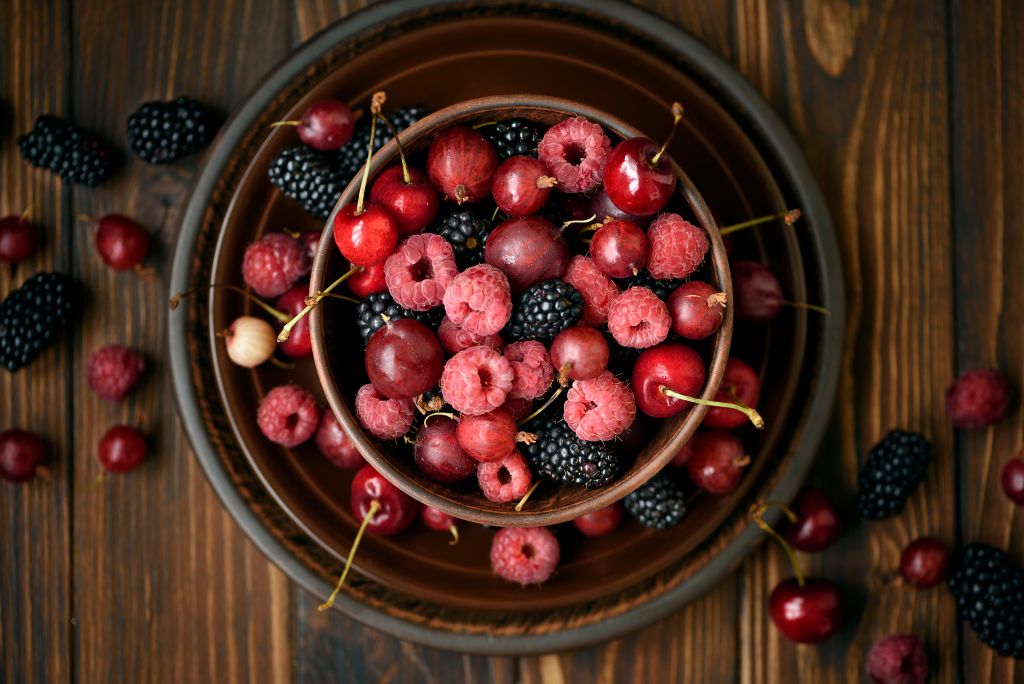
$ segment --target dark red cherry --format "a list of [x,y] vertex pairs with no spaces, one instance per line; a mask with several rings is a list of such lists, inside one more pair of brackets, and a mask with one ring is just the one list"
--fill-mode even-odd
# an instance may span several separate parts
[[1024,506],[1024,459],[1019,457],[1009,460],[1003,468],[1001,474],[1001,485],[1007,497],[1016,504]]
[[551,361],[559,375],[560,382],[566,379],[577,380],[586,380],[595,378],[606,369],[610,355],[607,339],[598,330],[582,325],[575,325],[568,328],[559,333],[552,342],[550,349]]
[[383,261],[364,268],[350,276],[346,281],[350,289],[357,297],[363,298],[375,293],[386,291],[387,287]]
[[666,301],[672,321],[672,330],[684,338],[695,340],[707,338],[720,328],[725,315],[726,299],[725,293],[719,291],[708,283],[694,280],[684,283],[671,293]]
[[426,168],[428,177],[433,184],[446,198],[459,204],[481,200],[490,194],[492,178],[499,164],[499,157],[494,147],[481,133],[467,126],[456,126],[439,133],[432,142],[428,151]]
[[322,455],[337,467],[345,469],[354,469],[362,466],[365,462],[363,457],[343,429],[332,411],[329,409],[323,412],[320,424],[315,434],[315,442]]
[[629,221],[642,228],[647,227],[654,215],[639,216],[622,210],[614,205],[603,189],[599,189],[589,200],[588,213],[583,217],[593,215],[597,221],[605,221],[609,219]]
[[315,149],[324,151],[337,150],[349,142],[352,138],[355,126],[355,117],[347,104],[338,100],[326,99],[312,103],[304,112],[297,128],[297,134],[303,143]]
[[475,473],[477,462],[466,453],[459,444],[456,437],[457,421],[446,416],[431,416],[416,435],[416,443],[414,449],[414,460],[419,469],[430,479],[436,482],[447,484],[458,482]]
[[838,514],[831,502],[821,491],[805,487],[798,495],[791,508],[798,518],[795,523],[783,517],[779,531],[792,547],[805,552],[819,552],[832,545],[842,533],[842,525]]
[[19,428],[10,428],[0,432],[0,477],[12,483],[25,483],[31,481],[44,470],[42,465],[46,459],[46,449],[42,439],[33,433]]
[[311,263],[315,259],[319,246],[322,233],[317,231],[307,231],[298,234],[297,238],[304,247]]
[[923,537],[913,541],[902,551],[900,559],[900,572],[905,581],[912,586],[919,588],[929,588],[935,586],[944,580],[949,559],[949,552],[945,545],[940,540],[930,537]]
[[606,275],[613,278],[625,278],[635,276],[646,266],[649,249],[649,244],[646,233],[634,223],[624,220],[613,220],[599,228],[594,234],[589,249],[589,253],[596,266]]
[[420,519],[427,527],[435,531],[448,532],[456,525],[456,519],[452,516],[440,510],[430,506],[423,506],[420,512]]
[[615,531],[621,524],[623,517],[624,509],[621,503],[617,502],[575,519],[572,522],[575,528],[588,537],[598,537]]
[[347,205],[341,208],[335,216],[333,229],[336,245],[343,256],[355,266],[367,267],[381,263],[392,253],[397,245],[399,236],[397,223],[390,213],[382,207],[367,203],[360,214],[356,205]]
[[487,238],[485,249],[485,261],[505,273],[514,292],[521,292],[532,285],[548,280],[561,277],[567,267],[571,255],[568,244],[559,230],[548,220],[539,216],[531,216],[509,219],[501,223]]
[[741,481],[744,469],[751,462],[742,443],[738,438],[730,433],[721,431],[699,432],[690,439],[692,453],[687,462],[687,471],[694,484],[704,491],[714,494],[724,494],[734,491]]
[[9,215],[0,218],[0,261],[11,264],[15,264],[27,259],[36,253],[39,240],[39,233],[37,229],[27,217],[15,215]]
[[562,217],[567,221],[586,221],[596,213],[590,209],[590,198],[584,195],[576,193],[556,193],[547,200],[551,215]]
[[[737,358],[729,358],[719,388],[715,396],[716,401],[741,404],[751,408],[756,408],[759,402],[760,378],[751,366]],[[748,421],[747,415],[735,409],[722,407],[710,407],[705,416],[702,426],[716,430],[732,430],[745,425]]]
[[676,468],[682,468],[686,467],[693,454],[692,439],[681,447],[670,462],[669,465]]
[[386,209],[396,221],[400,239],[421,232],[431,225],[437,215],[439,207],[438,193],[428,181],[424,172],[412,167],[408,168],[409,182],[406,182],[402,166],[393,166],[380,173],[374,181],[370,194],[371,202]]
[[[293,326],[287,340],[278,343],[278,348],[286,355],[293,358],[304,358],[312,355],[312,345],[308,317],[304,317]],[[305,308],[308,294],[308,285],[302,284],[290,288],[275,301],[275,308],[292,318]]]
[[782,634],[792,641],[799,643],[820,643],[831,637],[841,629],[844,611],[841,597],[838,587],[829,580],[808,577],[802,586],[793,577],[778,584],[769,596],[768,605],[771,618]]
[[97,251],[104,262],[111,268],[118,271],[125,271],[133,269],[148,255],[150,247],[150,235],[130,218],[116,214],[109,214],[98,219],[94,238]]
[[[358,523],[367,522],[366,527],[370,531],[380,535],[394,535],[407,529],[418,517],[420,504],[389,482],[368,464],[358,470],[352,482],[350,503],[352,512]],[[368,519],[368,515],[375,500],[380,508]]]
[[444,362],[444,353],[437,335],[424,324],[412,319],[396,319],[388,322],[372,335],[366,347],[364,361],[368,377],[376,390],[387,397],[397,399],[412,398],[433,388],[439,382]]
[[146,438],[140,431],[130,426],[123,425],[110,428],[103,436],[99,443],[98,455],[100,463],[107,472],[120,473],[132,470],[142,462],[148,453],[148,447]]
[[507,411],[500,409],[476,416],[462,415],[455,433],[458,443],[467,454],[478,461],[485,462],[502,459],[515,449],[518,429],[515,419]]
[[514,156],[505,160],[497,169],[493,177],[491,191],[496,204],[504,212],[512,217],[526,216],[537,213],[546,203],[553,187],[557,184],[556,179],[548,174],[546,166],[536,158],[525,156]]
[[609,155],[603,177],[604,191],[615,206],[626,212],[642,216],[656,213],[665,207],[675,189],[677,179],[669,158],[663,154],[658,158],[659,146],[649,138],[638,137],[625,140],[614,147]]
[[699,354],[688,346],[674,342],[666,342],[643,351],[636,360],[632,373],[632,388],[641,412],[655,418],[664,418],[679,414],[691,406],[689,402],[667,395],[662,391],[662,387],[689,396],[698,396],[705,384],[706,368]]
[[775,275],[763,265],[755,261],[741,260],[730,264],[734,295],[733,305],[736,317],[743,320],[759,323],[767,323],[777,317],[785,303],[782,287]]

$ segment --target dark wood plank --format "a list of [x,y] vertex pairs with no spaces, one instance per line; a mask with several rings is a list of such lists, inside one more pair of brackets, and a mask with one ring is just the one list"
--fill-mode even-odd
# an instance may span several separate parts
[[[1024,80],[1024,6],[1013,1],[982,5],[957,0],[952,3],[954,201],[955,205],[957,287],[958,369],[998,367],[1008,373],[1018,388],[1024,387],[1024,303],[1019,294],[1024,286],[1024,234],[1019,217],[1024,213],[1024,140],[1021,136],[1024,104],[1018,85]],[[1024,563],[1024,509],[1013,506],[1000,489],[999,476],[1004,462],[1024,449],[1024,407],[1018,402],[1007,420],[992,429],[961,433],[959,440],[960,514],[962,542],[981,541],[1009,550],[1018,563]],[[1019,661],[997,657],[964,625],[963,681],[1024,681],[1024,668]]]

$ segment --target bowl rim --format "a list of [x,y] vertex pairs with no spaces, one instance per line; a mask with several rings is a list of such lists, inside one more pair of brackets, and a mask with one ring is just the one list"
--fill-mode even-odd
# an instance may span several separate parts
[[[510,503],[504,511],[495,507],[477,508],[450,499],[437,492],[446,486],[424,487],[414,481],[392,463],[392,459],[359,424],[334,376],[330,362],[322,307],[315,306],[310,314],[310,332],[317,374],[331,409],[347,434],[369,464],[394,485],[419,502],[466,521],[500,527],[539,527],[563,523],[613,504],[646,483],[666,466],[696,431],[709,407],[700,403],[690,408],[667,441],[638,468],[632,468],[605,487],[584,490],[578,499],[542,510],[516,511]],[[584,116],[620,138],[643,136],[642,132],[621,119],[595,107],[563,98],[532,94],[513,94],[481,97],[459,102],[432,113],[407,128],[373,155],[369,173],[371,180],[398,159],[399,141],[404,148],[428,141],[439,131],[499,112],[500,119],[517,118],[528,112],[546,112],[566,116]],[[726,250],[713,217],[697,188],[673,159],[672,164],[679,181],[675,190],[694,213],[709,242],[709,260],[716,283],[726,292],[727,301],[733,301],[732,286]],[[353,202],[363,176],[360,172],[346,187],[326,222],[319,242],[310,277],[310,296],[314,297],[326,285],[328,260],[339,258],[333,235],[334,220],[340,208]],[[700,397],[706,400],[715,399],[731,347],[734,307],[728,306],[720,329],[715,333],[711,358]]]

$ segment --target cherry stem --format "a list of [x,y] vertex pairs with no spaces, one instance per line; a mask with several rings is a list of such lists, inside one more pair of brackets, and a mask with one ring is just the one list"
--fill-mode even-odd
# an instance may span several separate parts
[[239,287],[232,284],[219,283],[197,287],[192,289],[177,293],[170,298],[169,303],[170,310],[175,310],[180,304],[183,299],[193,295],[210,289],[221,288],[225,288],[240,294],[250,301],[281,322],[286,323],[290,320],[288,315],[278,310],[247,291]]
[[499,122],[497,121],[487,121],[480,123],[475,124],[471,127],[474,129],[477,129],[488,126],[495,125]]
[[529,445],[535,444],[537,440],[537,436],[533,433],[528,432],[524,431],[519,431],[516,435],[516,443],[523,443]]
[[91,490],[97,488],[103,482],[105,478],[105,472],[101,470],[101,471],[93,480],[90,486]]
[[316,306],[326,296],[334,289],[352,275],[362,270],[362,267],[354,266],[326,288],[315,295],[312,302],[307,301],[306,306],[297,314],[292,319],[287,321],[277,337],[277,342],[284,342],[289,338],[292,328]]
[[451,546],[457,545],[459,541],[459,535],[458,530],[456,525],[452,524],[449,528],[449,532],[450,532],[452,536],[452,540],[447,543]]
[[540,415],[544,410],[553,403],[556,398],[560,395],[564,388],[561,385],[540,407],[518,422],[518,425],[523,425]]
[[519,502],[515,506],[514,511],[521,512],[523,508],[527,501],[539,486],[542,480],[538,479],[529,489]]
[[280,360],[273,356],[268,359],[271,363],[271,364],[279,368],[287,370],[292,370],[296,368],[296,363],[287,362]]
[[284,126],[297,126],[301,125],[302,121],[300,120],[289,120],[285,121],[280,121],[269,124],[271,128],[274,128]]
[[298,239],[301,234],[299,231],[292,230],[288,228],[282,228],[281,231],[283,233],[294,239]]
[[381,121],[385,123],[392,135],[398,147],[403,174],[403,182],[407,185],[412,185],[412,180],[408,168],[406,157],[404,153],[404,149],[400,139],[399,132],[389,119],[382,113],[378,115]]
[[491,223],[495,221],[500,211],[500,207],[496,206],[493,213],[492,212]]
[[827,308],[817,305],[801,302],[794,302],[786,300],[782,300],[782,303],[793,308],[803,309],[813,311],[827,316],[831,316],[831,312]]
[[430,418],[437,416],[443,416],[448,417],[454,420],[458,418],[454,412],[442,412],[438,411],[425,415],[424,418],[423,424],[425,427],[428,423]]
[[719,230],[720,235],[724,236],[748,228],[778,219],[782,219],[786,225],[792,225],[803,215],[799,209],[793,209],[783,212],[776,213],[755,218],[742,222],[730,225]]
[[325,602],[319,605],[317,611],[322,612],[328,610],[334,603],[336,598],[343,586],[355,555],[364,533],[368,525],[376,514],[380,509],[381,505],[379,501],[375,499],[371,501],[369,509],[360,526],[354,539],[350,552],[338,581],[334,589]]
[[659,150],[652,158],[650,162],[651,165],[657,165],[660,159],[667,149],[675,134],[679,123],[683,116],[683,106],[678,102],[673,102],[671,109],[673,120],[672,128],[666,140]]
[[542,189],[547,189],[552,188],[558,185],[558,182],[556,178],[551,176],[541,176],[537,178],[536,184],[537,188]]
[[727,294],[724,292],[717,292],[708,296],[706,300],[708,308],[712,308],[715,306],[720,306],[724,307],[727,306]]
[[793,568],[795,577],[799,586],[803,587],[805,583],[804,577],[795,551],[789,543],[774,529],[763,519],[763,514],[773,505],[780,507],[789,518],[795,522],[795,515],[790,516],[793,512],[783,505],[772,502],[773,503],[753,504],[750,511],[753,520],[757,526],[770,535],[780,544],[786,553]]
[[[332,293],[324,293],[322,298],[330,298],[345,301],[356,304],[362,303],[361,299],[354,298],[349,296]],[[316,297],[306,297],[306,303],[308,304],[314,301]]]
[[563,223],[560,228],[560,232],[563,231],[571,225],[589,223],[594,222],[597,218],[596,213],[585,219],[569,220]]
[[378,91],[372,96],[371,103],[371,118],[369,142],[368,146],[366,162],[364,168],[359,190],[355,214],[358,215],[363,213],[365,193],[368,181],[369,173],[373,155],[376,130],[376,124],[380,109],[386,100],[386,94],[382,91]]
[[438,396],[435,396],[425,402],[422,394],[413,399],[414,406],[424,415],[433,412],[437,412],[443,407],[444,403],[442,398]]
[[19,217],[23,220],[28,220],[31,216],[35,209],[35,203],[30,203],[26,209],[22,213]]
[[663,395],[688,402],[705,405],[733,409],[745,414],[754,426],[759,429],[763,429],[765,426],[764,420],[757,411],[744,405],[708,400],[696,397],[692,397],[675,391],[662,384],[658,389]]

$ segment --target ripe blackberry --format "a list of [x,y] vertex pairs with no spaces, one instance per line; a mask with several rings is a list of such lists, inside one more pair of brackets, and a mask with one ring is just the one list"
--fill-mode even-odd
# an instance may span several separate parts
[[452,246],[458,266],[462,270],[484,262],[484,249],[487,237],[493,228],[489,217],[470,209],[456,208],[445,214],[435,226],[431,227],[430,231],[438,234],[445,238]]
[[661,300],[666,301],[669,295],[685,281],[674,279],[661,280],[655,279],[647,270],[643,270],[641,273],[630,280],[628,285],[622,288],[624,292],[628,287],[645,287],[651,290]]
[[898,514],[923,477],[926,469],[932,459],[932,446],[921,434],[894,430],[871,449],[859,475],[858,507],[862,516],[871,519],[882,519]]
[[385,324],[384,316],[391,320],[406,318],[414,319],[436,330],[439,325],[444,314],[444,308],[438,307],[422,312],[411,311],[398,305],[388,292],[379,292],[368,296],[358,305],[357,326],[365,346],[368,342],[370,337]]
[[659,474],[623,499],[626,508],[641,524],[652,529],[665,530],[675,526],[685,515],[685,495],[674,481],[664,474]]
[[78,305],[77,295],[78,289],[74,282],[63,274],[53,272],[36,274],[6,298],[0,306],[0,363],[9,371],[13,372],[30,363],[55,341],[62,325],[74,312]]
[[167,164],[197,152],[210,143],[216,131],[217,124],[214,112],[196,100],[185,97],[179,97],[173,100],[145,102],[129,116],[127,132],[129,144],[135,154],[148,164]]
[[523,119],[513,119],[500,122],[492,126],[485,126],[481,130],[497,149],[500,158],[504,160],[517,155],[537,156],[537,148],[543,135],[539,128],[531,122]]
[[274,157],[268,170],[269,180],[288,197],[299,203],[307,213],[315,218],[323,220],[327,219],[345,188],[359,169],[366,157],[353,153],[348,145],[336,152],[321,152],[303,145],[288,146]]
[[582,295],[572,286],[561,280],[551,280],[529,287],[517,299],[508,329],[511,340],[516,341],[530,339],[537,339],[549,344],[559,332],[577,323],[583,317],[584,301]]
[[961,616],[970,623],[980,640],[1001,655],[1019,659],[1024,657],[1024,570],[1014,566],[1006,552],[981,543],[972,543],[965,548],[958,564],[947,580]]
[[537,419],[537,423],[526,428],[537,437],[535,444],[521,444],[521,449],[536,472],[564,483],[591,488],[601,487],[609,483],[618,474],[619,464],[616,454],[600,442],[586,442],[578,438],[564,421],[559,412]]
[[117,161],[117,155],[90,132],[52,115],[43,115],[37,118],[33,129],[27,133],[19,136],[17,140],[22,157],[33,166],[47,169],[58,174],[67,183],[95,186],[104,181],[113,171]]

